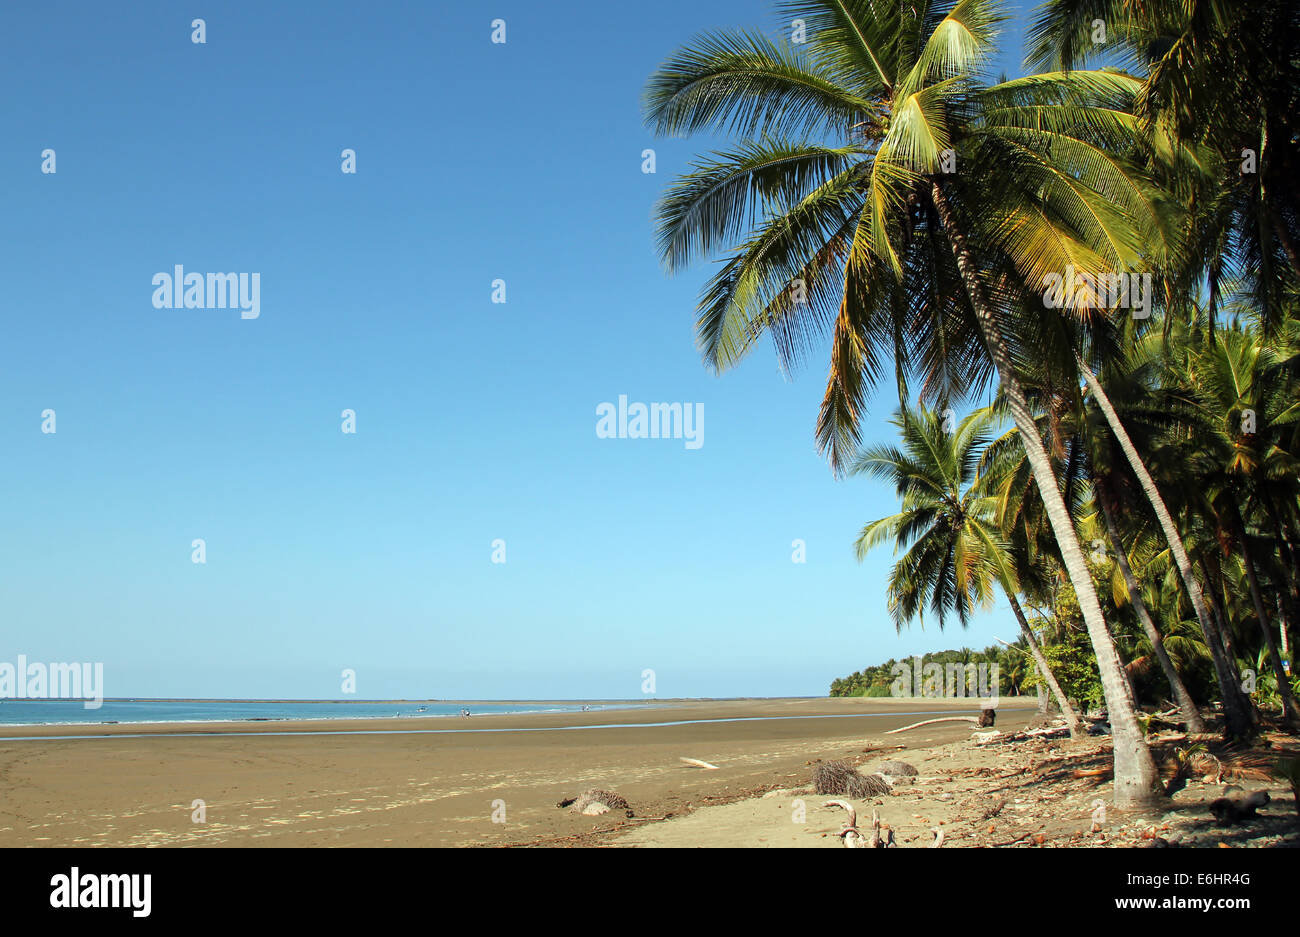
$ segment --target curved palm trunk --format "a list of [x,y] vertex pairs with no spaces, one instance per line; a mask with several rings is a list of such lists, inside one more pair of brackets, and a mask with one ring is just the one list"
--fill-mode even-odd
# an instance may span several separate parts
[[1076,595],[1094,650],[1111,725],[1113,742],[1115,804],[1121,808],[1150,806],[1161,800],[1156,769],[1136,716],[1132,691],[1104,617],[1077,535],[1006,346],[995,313],[976,270],[974,259],[948,200],[938,181],[932,182],[931,190],[934,206],[942,224],[987,347],[994,364],[1043,501],[1044,507]]
[[[1204,638],[1213,651],[1215,644],[1211,638],[1214,628],[1201,587],[1195,576],[1181,536],[1163,499],[1100,383],[1080,357],[1076,356],[1079,371],[1098,404],[1140,484],[1162,529],[1194,610]],[[1225,733],[1229,739],[1246,737],[1252,734],[1252,725],[1247,713],[1242,710],[1239,699],[1231,690],[1235,683],[1235,676],[1229,663],[1216,654],[1212,654],[1216,675],[1224,701]]]
[[1004,590],[1024,636],[1036,665],[1066,721],[1072,739],[1082,738],[1086,734],[1076,713],[1066,697],[1051,670],[1040,646],[1027,622],[1013,590],[1004,586]]
[[[1110,508],[1106,498],[1099,493],[1097,500],[1104,518],[1110,539],[1116,552],[1116,561],[1127,587],[1132,605],[1167,680],[1189,733],[1203,733],[1207,730],[1198,708],[1173,664],[1164,645],[1163,638],[1150,616],[1141,595],[1140,586],[1132,572]],[[1098,487],[1102,488],[1105,484],[1098,480]]]
[[1220,600],[1225,595],[1226,587],[1221,571],[1216,575],[1203,553],[1199,559],[1200,568],[1210,588],[1205,593],[1206,600],[1217,623],[1222,648],[1234,667],[1240,659],[1235,650],[1225,608]]
[[1285,723],[1293,728],[1300,728],[1300,714],[1290,688],[1288,676],[1282,666],[1279,651],[1263,602],[1256,571],[1243,520],[1235,500],[1229,493],[1225,498],[1228,504],[1228,516],[1241,549],[1243,562],[1252,599],[1273,672],[1277,681]]
[[1224,581],[1221,572],[1216,576],[1203,554],[1200,558],[1199,562],[1207,583],[1213,585],[1217,579],[1218,587],[1209,589],[1205,594],[1206,598],[1217,624],[1221,644],[1211,648],[1212,652],[1224,653],[1230,664],[1230,670],[1233,675],[1232,696],[1239,701],[1239,705],[1249,716],[1253,730],[1260,722],[1259,714],[1253,700],[1243,689],[1235,670],[1240,657],[1237,653],[1225,605],[1219,598],[1226,598]]

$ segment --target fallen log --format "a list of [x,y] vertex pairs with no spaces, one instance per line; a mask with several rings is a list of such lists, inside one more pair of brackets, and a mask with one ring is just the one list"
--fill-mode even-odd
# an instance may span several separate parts
[[978,726],[981,722],[981,717],[961,716],[953,716],[927,720],[885,732],[884,734],[894,734],[929,725],[948,722],[960,721],[969,722]]

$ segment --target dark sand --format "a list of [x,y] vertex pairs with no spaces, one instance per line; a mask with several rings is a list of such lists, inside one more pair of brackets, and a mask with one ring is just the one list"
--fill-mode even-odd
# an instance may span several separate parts
[[[0,730],[0,735],[23,739],[0,742],[0,846],[164,845],[171,846],[440,846],[578,842],[588,831],[627,822],[621,813],[589,818],[557,809],[556,802],[592,786],[615,790],[628,799],[638,817],[663,816],[765,789],[807,783],[810,758],[846,756],[869,745],[904,744],[915,749],[968,737],[971,725],[956,721],[883,738],[884,731],[943,714],[974,714],[970,703],[892,699],[686,701],[649,709],[416,720],[410,719],[172,725],[66,726]],[[1031,701],[1004,700],[997,727],[1022,726],[1034,712]],[[192,802],[200,798],[206,803],[206,823],[192,822]],[[680,757],[704,759],[720,770],[687,767]],[[535,730],[590,725],[556,732]]]

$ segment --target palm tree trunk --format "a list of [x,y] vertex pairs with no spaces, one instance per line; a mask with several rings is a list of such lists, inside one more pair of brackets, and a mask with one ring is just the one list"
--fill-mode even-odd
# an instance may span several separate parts
[[1282,555],[1278,564],[1287,586],[1288,597],[1277,595],[1277,601],[1280,623],[1280,647],[1285,669],[1289,676],[1291,658],[1288,634],[1292,626],[1291,614],[1300,615],[1300,587],[1297,583],[1295,570],[1300,569],[1300,556],[1291,540],[1288,530],[1271,495],[1262,483],[1259,487],[1260,500],[1269,516],[1270,522],[1278,533]]
[[[1276,210],[1271,210],[1269,216],[1272,230],[1288,259],[1295,274],[1300,276],[1300,253],[1298,253],[1295,245],[1291,239],[1284,223]],[[1261,185],[1261,196],[1264,189]]]
[[1257,575],[1242,516],[1235,500],[1230,493],[1223,497],[1228,506],[1227,516],[1234,529],[1233,533],[1238,541],[1254,607],[1273,671],[1278,683],[1278,691],[1282,704],[1284,722],[1293,728],[1300,728],[1300,714],[1290,688],[1289,679],[1282,666],[1278,648],[1267,616],[1258,582]]
[[1052,672],[1044,654],[1026,619],[1013,590],[1003,587],[1039,672],[1046,683],[1066,722],[1072,739],[1079,739],[1085,737],[1086,733],[1078,716],[1069,702]]
[[[1229,688],[1231,697],[1239,701],[1238,706],[1248,714],[1253,732],[1255,727],[1259,725],[1259,714],[1253,700],[1243,689],[1236,670],[1237,662],[1241,659],[1237,653],[1228,619],[1226,607],[1218,600],[1215,588],[1209,588],[1205,594],[1210,608],[1217,623],[1217,635],[1219,642],[1211,646],[1211,654],[1223,654],[1229,663],[1229,671],[1232,676],[1232,682]],[[1221,574],[1216,578],[1203,553],[1199,561],[1207,583],[1213,585],[1217,580],[1219,584],[1218,591],[1222,595],[1224,581]],[[1228,706],[1225,701],[1225,714]]]
[[1203,734],[1206,730],[1198,708],[1173,664],[1164,645],[1163,638],[1150,616],[1141,595],[1140,586],[1131,570],[1124,546],[1119,535],[1105,489],[1105,483],[1098,479],[1096,483],[1098,494],[1096,499],[1103,515],[1112,544],[1116,552],[1116,561],[1128,590],[1131,604],[1153,649],[1185,722],[1189,733]]
[[[1079,370],[1139,482],[1161,527],[1207,643],[1211,642],[1213,627],[1201,587],[1195,576],[1181,536],[1160,493],[1100,383],[1080,357],[1076,356]],[[1246,713],[1241,710],[1237,696],[1230,690],[1235,683],[1235,675],[1216,654],[1214,660],[1216,674],[1224,701],[1225,734],[1228,739],[1249,737],[1252,733],[1252,725]]]
[[1280,651],[1284,670],[1290,675],[1290,646],[1288,636],[1288,623],[1285,611],[1285,604],[1283,596],[1279,595],[1275,597],[1281,623],[1280,628]]
[[976,269],[975,262],[948,199],[936,179],[931,188],[934,205],[944,229],[987,348],[999,375],[1001,386],[1020,436],[1092,643],[1112,728],[1115,804],[1121,808],[1150,806],[1163,799],[1154,762],[1136,717],[1132,689],[1103,616],[1095,588],[1079,540],[1002,335],[995,312]]
[[1236,662],[1240,659],[1233,645],[1231,631],[1228,623],[1226,610],[1217,597],[1225,591],[1225,584],[1221,573],[1217,578],[1202,554],[1199,562],[1207,583],[1213,587],[1217,581],[1218,586],[1207,590],[1205,594],[1209,606],[1218,626],[1220,639],[1220,648],[1234,668],[1234,677]]

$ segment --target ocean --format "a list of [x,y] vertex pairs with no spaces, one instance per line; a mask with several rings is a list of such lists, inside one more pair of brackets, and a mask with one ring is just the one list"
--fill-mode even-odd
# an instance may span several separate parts
[[627,708],[623,705],[604,703],[520,701],[516,702],[356,701],[155,700],[151,699],[107,700],[97,709],[85,709],[83,700],[47,700],[3,699],[0,703],[0,726],[84,724],[185,723],[302,720],[337,720],[398,717],[413,719],[456,717],[465,708],[473,715],[520,713],[591,711]]

